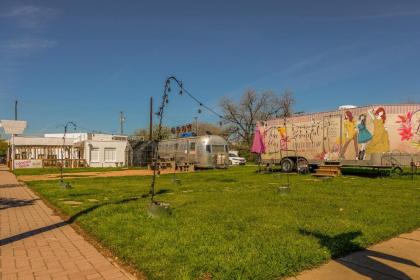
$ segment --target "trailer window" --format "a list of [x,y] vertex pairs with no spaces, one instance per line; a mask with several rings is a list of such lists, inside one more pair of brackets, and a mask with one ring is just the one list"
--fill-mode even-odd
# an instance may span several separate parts
[[206,152],[211,153],[211,146],[210,145],[206,145]]
[[212,145],[212,152],[215,153],[223,153],[225,150],[225,145]]

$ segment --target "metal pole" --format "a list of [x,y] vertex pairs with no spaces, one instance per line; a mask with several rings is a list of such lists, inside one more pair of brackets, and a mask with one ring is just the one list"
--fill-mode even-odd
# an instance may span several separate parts
[[153,97],[150,97],[150,107],[149,124],[149,140],[152,141],[153,135]]
[[15,156],[15,143],[14,145],[15,139],[15,134],[13,134],[12,137],[12,144],[11,159],[11,170],[12,170],[16,169],[14,168]]
[[163,93],[161,106],[159,107],[159,111],[157,114],[159,118],[156,141],[155,139],[155,142],[154,140],[155,148],[153,152],[153,164],[152,162],[153,170],[153,175],[151,184],[150,189],[151,199],[151,203],[154,203],[155,189],[156,175],[157,171],[158,155],[159,143],[161,140],[161,135],[163,116],[165,106],[168,102],[168,94],[170,91],[170,84],[171,80],[172,80],[177,83],[180,89],[180,93],[181,95],[183,89],[182,84],[176,77],[172,76],[168,78],[167,78],[165,82],[164,91]]
[[60,181],[62,185],[63,183],[63,173],[64,157],[64,152],[65,142],[65,138],[67,130],[67,123],[64,128],[63,141],[63,146],[61,148],[61,157],[60,174]]
[[[66,142],[66,135],[68,131],[68,126],[71,125],[73,126],[74,130],[76,130],[76,126],[73,122],[69,121],[64,125],[63,144],[61,148],[61,157],[60,176],[60,182],[63,187],[67,188],[71,188],[71,186],[69,183],[65,184],[64,185],[63,170],[65,162],[65,159],[64,159],[66,155],[65,156],[66,150],[65,152]],[[71,160],[71,156],[69,154],[70,158]]]
[[19,101],[15,100],[15,120],[17,120],[17,110],[18,102]]
[[[15,159],[15,147],[14,142],[15,138],[15,134],[13,134],[12,137],[12,157],[11,161],[12,163],[11,170],[14,170],[15,169],[14,165]],[[15,100],[15,120],[17,120],[17,113],[18,115],[17,110],[18,102],[19,101]]]
[[124,122],[125,120],[123,111],[121,111],[120,114],[120,134],[122,135],[124,134],[124,130],[123,128]]
[[198,137],[198,117],[194,117],[195,119],[195,128],[196,134]]
[[[343,139],[342,140],[343,136],[343,117],[340,113],[340,143],[339,152],[340,150],[339,155],[340,155],[339,157],[339,161],[341,161],[342,150],[343,146],[342,148],[343,141],[342,143]],[[344,155],[343,156],[344,158]]]

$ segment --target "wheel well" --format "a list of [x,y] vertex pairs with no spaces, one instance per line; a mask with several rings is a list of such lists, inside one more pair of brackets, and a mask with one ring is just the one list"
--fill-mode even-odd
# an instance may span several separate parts
[[285,159],[290,159],[296,164],[299,159],[302,159],[307,161],[308,163],[308,161],[305,157],[297,156],[286,156],[288,157],[283,157],[281,160],[281,161]]
[[307,165],[307,168],[306,166],[305,170],[309,168],[309,162],[306,158],[298,156],[290,156],[286,157],[283,157],[280,162],[281,165],[282,161],[287,159],[292,161],[294,166],[293,165],[293,170],[297,170],[299,173],[299,169],[298,162],[299,160],[303,160],[306,161]]

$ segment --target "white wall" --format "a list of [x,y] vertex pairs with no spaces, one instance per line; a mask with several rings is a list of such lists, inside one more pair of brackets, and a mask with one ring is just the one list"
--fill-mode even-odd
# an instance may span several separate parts
[[[98,141],[90,140],[85,142],[85,159],[90,167],[113,167],[120,166],[124,165],[126,161],[125,158],[125,152],[128,142],[126,141]],[[115,148],[116,154],[115,162],[105,162],[104,156],[105,154],[105,148]],[[91,148],[99,148],[99,162],[91,162]]]

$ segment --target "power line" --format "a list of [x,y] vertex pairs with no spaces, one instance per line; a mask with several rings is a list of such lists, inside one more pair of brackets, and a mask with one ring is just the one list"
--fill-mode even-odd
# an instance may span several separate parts
[[206,105],[201,101],[199,99],[192,95],[192,93],[184,87],[183,90],[188,96],[196,102],[199,106],[204,108],[218,117],[222,119],[228,120],[223,117],[223,116],[218,113],[213,109],[210,107]]
[[201,113],[201,108],[205,109],[216,116],[221,120],[224,120],[228,122],[232,122],[232,121],[224,117],[218,113],[213,109],[205,104],[200,100],[196,97],[188,90],[183,86],[183,82],[179,80],[174,76],[169,76],[171,77],[168,77],[165,83],[164,100],[164,104],[165,102],[167,103],[168,102],[166,89],[169,93],[171,89],[170,86],[170,82],[173,81],[177,83],[180,88],[180,95],[182,95],[184,91],[192,100],[194,100],[200,107],[198,113]]

